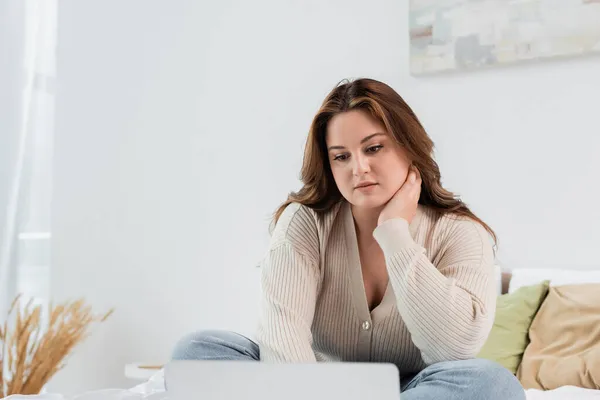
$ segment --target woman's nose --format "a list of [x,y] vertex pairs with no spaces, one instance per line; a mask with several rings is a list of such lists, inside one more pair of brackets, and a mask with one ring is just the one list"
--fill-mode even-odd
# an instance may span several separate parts
[[356,176],[360,176],[365,174],[369,172],[370,171],[370,167],[369,162],[366,157],[362,156],[358,156],[354,158],[355,162],[353,164],[353,174]]

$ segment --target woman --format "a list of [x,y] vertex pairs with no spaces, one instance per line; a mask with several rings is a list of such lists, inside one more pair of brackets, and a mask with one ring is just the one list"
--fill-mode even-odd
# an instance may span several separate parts
[[402,399],[525,399],[524,392],[516,377],[499,365],[476,357],[491,329],[495,313],[496,286],[494,280],[491,236],[496,239],[494,232],[450,192],[441,187],[438,164],[432,158],[433,144],[412,110],[394,90],[385,84],[371,79],[360,79],[338,85],[327,97],[313,120],[306,146],[302,171],[303,187],[287,199],[276,212],[270,247],[262,265],[263,296],[256,343],[235,333],[214,331],[197,333],[181,340],[174,349],[173,359],[219,359],[262,360],[272,362],[362,361],[394,363],[400,370]]

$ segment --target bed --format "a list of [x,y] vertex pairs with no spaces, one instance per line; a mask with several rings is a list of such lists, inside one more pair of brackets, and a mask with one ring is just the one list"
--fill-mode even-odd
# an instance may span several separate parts
[[[169,400],[164,388],[162,371],[159,371],[148,381],[128,389],[109,389],[84,393],[72,398],[66,398],[60,395],[54,394],[46,394],[35,396],[9,396],[5,400]],[[566,386],[554,390],[546,391],[531,389],[525,391],[527,400],[600,400],[600,390],[593,390],[570,386]]]
[[[497,271],[499,284],[498,289],[499,294],[510,294],[522,287],[548,279],[554,286],[561,285],[589,283],[600,283],[600,270],[585,270],[581,271],[549,269],[522,269],[511,271],[498,268]],[[84,393],[71,398],[66,398],[58,394],[44,394],[33,396],[8,396],[6,400],[102,400],[168,400],[167,392],[165,391],[163,370],[158,370],[150,379],[128,389],[109,389]],[[600,390],[582,388],[570,385],[566,385],[552,390],[529,389],[525,391],[527,400],[600,400]]]

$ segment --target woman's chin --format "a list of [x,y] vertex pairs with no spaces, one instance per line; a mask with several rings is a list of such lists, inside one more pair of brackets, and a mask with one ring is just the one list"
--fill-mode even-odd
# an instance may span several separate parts
[[354,196],[349,201],[353,206],[366,209],[374,209],[383,207],[387,201],[379,196]]

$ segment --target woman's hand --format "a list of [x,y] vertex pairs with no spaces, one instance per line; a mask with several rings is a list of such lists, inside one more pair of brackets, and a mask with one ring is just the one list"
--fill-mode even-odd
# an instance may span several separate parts
[[379,216],[378,221],[378,226],[389,219],[400,218],[404,219],[410,224],[416,214],[418,202],[420,196],[422,179],[419,172],[416,167],[411,166],[408,173],[407,178],[401,187],[393,196],[384,207]]

